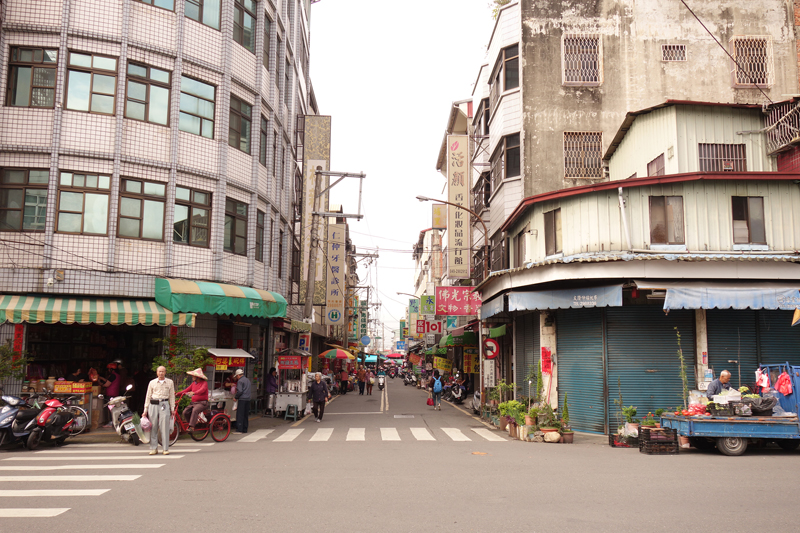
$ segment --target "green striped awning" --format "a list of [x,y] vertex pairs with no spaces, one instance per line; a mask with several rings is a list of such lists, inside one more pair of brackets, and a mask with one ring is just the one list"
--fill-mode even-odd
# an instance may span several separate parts
[[454,346],[477,346],[477,338],[474,332],[466,331],[461,336],[447,335],[442,337],[439,343],[439,347]]
[[249,287],[207,282],[173,279],[155,278],[155,301],[173,312],[187,312],[267,318],[286,317],[287,302],[284,297],[277,293]]
[[88,298],[67,298],[9,295],[0,295],[0,323],[7,321],[13,323],[27,322],[31,323],[98,324],[158,325],[165,326],[170,325],[194,327],[195,315],[191,313],[174,313],[153,301],[143,300]]

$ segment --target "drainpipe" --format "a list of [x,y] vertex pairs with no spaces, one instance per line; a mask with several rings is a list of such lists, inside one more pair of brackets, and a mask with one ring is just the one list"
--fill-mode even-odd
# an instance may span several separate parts
[[630,233],[628,225],[627,217],[625,207],[625,203],[622,192],[623,191],[622,187],[618,187],[618,191],[619,205],[621,212],[622,221],[623,225],[623,230],[625,235],[627,246],[627,250],[631,251],[632,247]]

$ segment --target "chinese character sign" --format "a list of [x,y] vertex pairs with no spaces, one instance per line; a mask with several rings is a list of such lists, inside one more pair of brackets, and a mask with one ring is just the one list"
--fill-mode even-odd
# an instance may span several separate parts
[[360,338],[368,334],[368,309],[366,301],[361,301],[359,311],[359,328],[357,337]]
[[357,296],[351,296],[348,300],[346,312],[349,318],[348,323],[348,339],[356,339],[356,334],[358,330],[358,316],[359,300]]
[[432,229],[447,229],[447,205],[436,203],[432,205]]
[[477,348],[463,348],[463,371],[466,373],[480,373],[478,352]]
[[[448,200],[452,205],[448,205],[448,277],[455,279],[465,279],[470,277],[471,252],[471,228],[469,208],[470,208],[469,181],[470,177],[469,164],[468,135],[448,135],[447,140],[447,162]],[[466,210],[455,206],[463,206]]]
[[409,299],[409,313],[419,313],[420,300],[418,299]]
[[424,294],[420,300],[420,314],[425,315],[435,315],[436,313],[435,304],[436,300],[434,295],[430,295]]
[[441,315],[464,316],[476,315],[481,305],[481,298],[479,293],[475,292],[471,292],[472,287],[436,287],[436,314]]
[[344,303],[345,299],[345,224],[329,224],[327,231],[327,253],[324,261],[327,272],[326,290],[325,325],[343,325],[345,321]]

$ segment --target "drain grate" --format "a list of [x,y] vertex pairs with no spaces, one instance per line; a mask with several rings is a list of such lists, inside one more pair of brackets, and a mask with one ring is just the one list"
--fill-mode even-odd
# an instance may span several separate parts
[[413,415],[394,415],[394,418],[399,419],[397,418],[404,419],[412,419],[416,417]]

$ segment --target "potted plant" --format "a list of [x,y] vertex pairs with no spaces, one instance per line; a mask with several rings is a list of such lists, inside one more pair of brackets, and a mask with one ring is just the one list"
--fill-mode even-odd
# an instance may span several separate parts
[[499,417],[499,430],[506,430],[508,425],[508,409],[509,407],[508,402],[503,402],[498,405]]
[[622,407],[622,413],[629,428],[630,429],[638,429],[638,420],[635,418],[637,413],[637,408],[634,406],[629,406],[627,407]]
[[492,388],[487,388],[487,399],[490,406],[497,407],[500,396],[500,392],[496,386]]
[[573,443],[574,433],[571,428],[570,423],[568,405],[568,396],[565,392],[563,403],[562,414],[562,428],[561,426],[562,441],[565,443]]
[[535,426],[537,422],[539,414],[539,408],[536,406],[532,406],[528,412],[525,416],[525,424],[529,426]]
[[640,423],[643,428],[657,428],[657,423],[654,417],[653,413],[649,412],[644,418],[642,418]]
[[656,427],[661,427],[661,416],[663,415],[666,410],[662,408],[660,408],[655,411],[656,425]]
[[545,404],[540,411],[540,424],[539,422],[540,430],[544,433],[555,432],[559,431],[561,425],[557,415],[550,404]]

